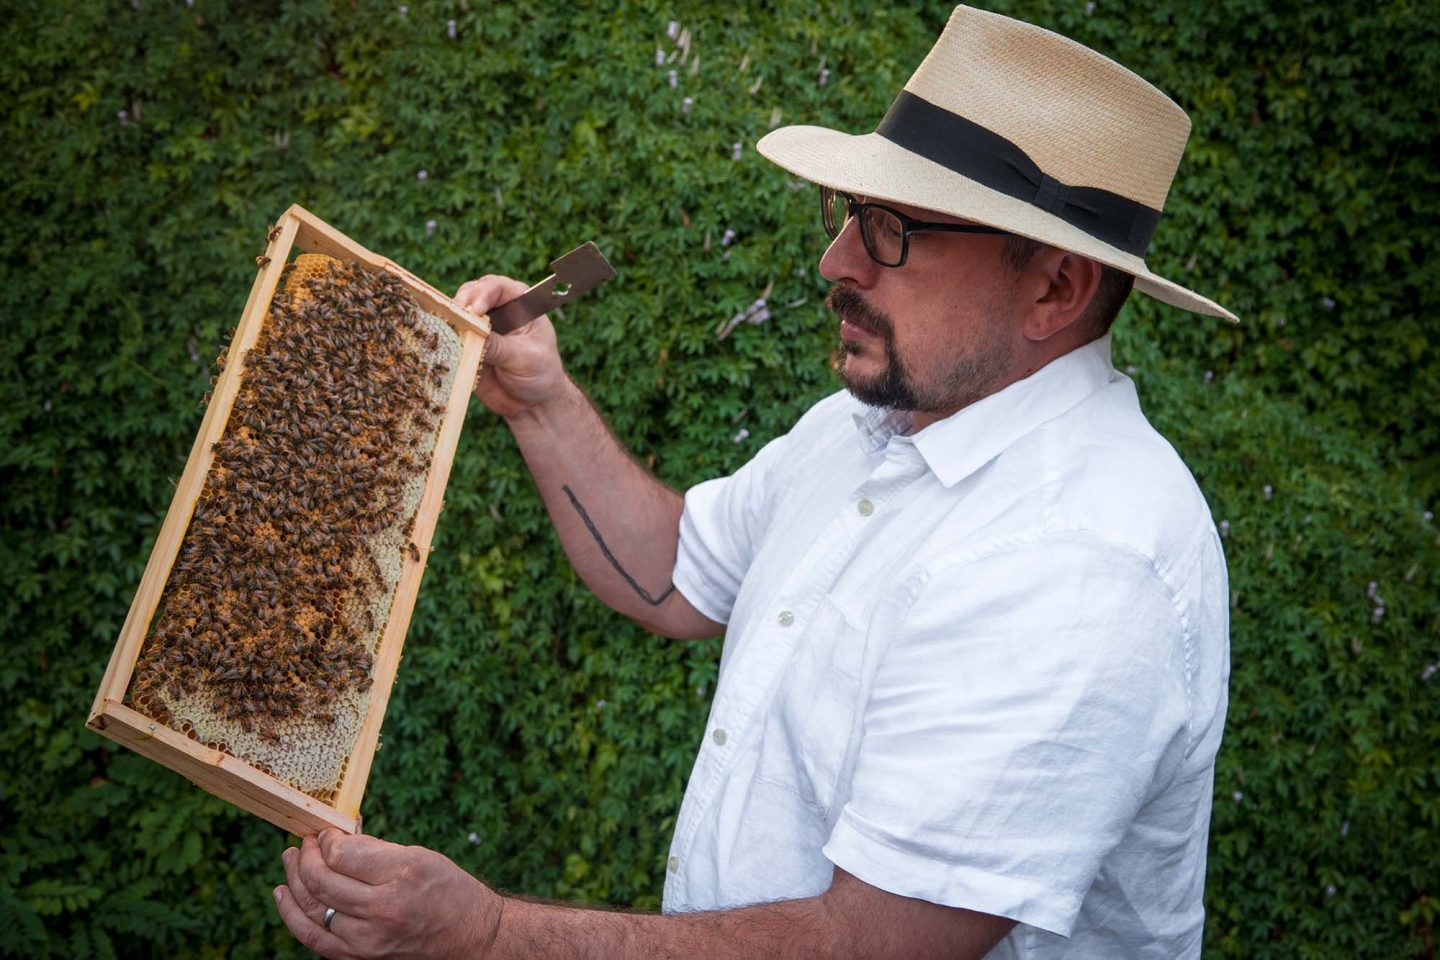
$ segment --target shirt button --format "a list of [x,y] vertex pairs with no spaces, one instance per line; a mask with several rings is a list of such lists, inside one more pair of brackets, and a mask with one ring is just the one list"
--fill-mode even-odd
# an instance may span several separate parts
[[712,734],[712,738],[715,744],[722,747],[727,741],[727,732],[723,729],[715,729]]
[[868,498],[859,500],[857,508],[860,515],[868,517],[874,512],[874,505]]
[[679,858],[673,855],[669,857],[667,865],[670,872],[677,872],[679,865]]
[[779,624],[783,627],[790,627],[794,622],[794,614],[790,611],[786,610],[781,612],[778,617]]

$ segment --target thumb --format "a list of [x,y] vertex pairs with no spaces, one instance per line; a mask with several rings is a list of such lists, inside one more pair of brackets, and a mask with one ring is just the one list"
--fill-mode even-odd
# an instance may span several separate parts
[[485,347],[482,356],[482,364],[494,367],[503,366],[511,349],[507,342],[506,336],[492,330],[486,338]]

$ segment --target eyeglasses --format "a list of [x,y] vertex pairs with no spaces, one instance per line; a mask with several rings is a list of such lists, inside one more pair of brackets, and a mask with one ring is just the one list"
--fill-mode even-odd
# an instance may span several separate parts
[[910,234],[924,231],[977,234],[1010,235],[1009,231],[987,226],[926,222],[911,219],[893,209],[879,204],[858,202],[853,196],[828,187],[820,187],[822,221],[826,232],[831,239],[836,238],[852,216],[858,219],[864,248],[874,261],[885,267],[901,267],[907,261]]

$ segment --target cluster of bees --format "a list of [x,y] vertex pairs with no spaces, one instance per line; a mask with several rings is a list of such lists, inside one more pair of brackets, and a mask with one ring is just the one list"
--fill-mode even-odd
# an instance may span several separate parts
[[244,356],[239,390],[222,438],[213,445],[213,460],[136,666],[130,697],[135,708],[208,743],[217,735],[195,708],[276,745],[296,721],[334,723],[337,705],[368,689],[375,650],[401,557],[387,557],[377,544],[419,558],[413,541],[416,477],[423,477],[444,407],[437,399],[451,376],[437,334],[396,277],[333,260],[319,275],[277,291],[255,344]]

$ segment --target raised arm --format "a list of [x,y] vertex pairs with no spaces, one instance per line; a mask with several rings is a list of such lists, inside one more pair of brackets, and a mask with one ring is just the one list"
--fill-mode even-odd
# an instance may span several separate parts
[[[544,316],[509,335],[491,335],[474,393],[487,407],[507,420],[531,471],[565,551],[581,578],[607,605],[650,630],[671,637],[692,639],[719,635],[724,627],[702,615],[675,590],[670,578],[675,564],[683,497],[661,483],[628,455],[586,395],[567,376],[558,351],[554,327]],[[460,286],[454,300],[480,315],[526,290],[525,284],[510,278],[487,276]]]

